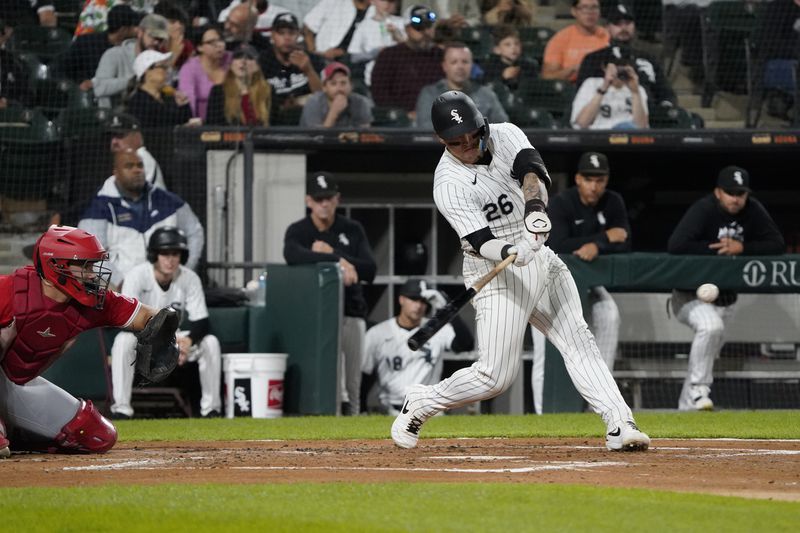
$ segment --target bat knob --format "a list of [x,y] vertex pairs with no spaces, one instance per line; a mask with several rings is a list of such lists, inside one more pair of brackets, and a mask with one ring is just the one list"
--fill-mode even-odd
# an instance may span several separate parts
[[414,338],[410,338],[407,343],[408,347],[413,351],[417,351],[420,347],[420,346],[419,342],[415,339]]

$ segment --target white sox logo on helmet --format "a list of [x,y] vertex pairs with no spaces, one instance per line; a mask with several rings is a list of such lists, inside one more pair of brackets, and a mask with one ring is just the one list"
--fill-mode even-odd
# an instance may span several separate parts
[[452,109],[450,113],[453,120],[459,124],[461,124],[463,121],[462,117],[461,117],[456,109]]

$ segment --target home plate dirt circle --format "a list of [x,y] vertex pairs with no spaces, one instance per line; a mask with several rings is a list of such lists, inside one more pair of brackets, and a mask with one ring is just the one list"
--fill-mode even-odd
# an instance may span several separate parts
[[16,453],[1,463],[4,473],[0,485],[10,487],[119,484],[202,483],[388,482],[392,481],[545,483],[563,483],[698,492],[747,497],[800,501],[800,440],[654,440],[651,449],[643,453],[608,452],[599,439],[421,439],[418,449],[400,450],[388,440],[315,441],[124,442],[105,455],[57,455]]

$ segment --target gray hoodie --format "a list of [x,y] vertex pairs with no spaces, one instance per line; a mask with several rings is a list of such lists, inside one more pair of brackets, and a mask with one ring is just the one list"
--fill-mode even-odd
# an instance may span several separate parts
[[93,91],[98,100],[98,106],[108,108],[112,107],[112,97],[116,100],[124,93],[131,79],[135,76],[133,66],[136,54],[136,39],[128,39],[121,44],[106,50],[101,58],[93,80]]

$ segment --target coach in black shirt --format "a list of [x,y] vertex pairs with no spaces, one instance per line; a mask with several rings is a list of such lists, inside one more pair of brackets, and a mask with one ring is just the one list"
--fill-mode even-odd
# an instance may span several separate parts
[[[751,195],[749,174],[744,168],[729,165],[719,173],[716,187],[711,194],[704,196],[692,205],[675,228],[668,242],[668,252],[674,254],[715,255],[729,256],[783,254],[785,247],[784,238],[762,204]],[[712,410],[713,403],[709,396],[713,379],[713,365],[723,346],[725,321],[731,317],[737,296],[733,291],[721,291],[714,302],[705,302],[697,299],[694,291],[674,290],[671,299],[672,310],[679,321],[692,328],[695,333],[690,350],[688,371],[677,407],[682,410]]]
[[339,263],[345,288],[344,299],[344,318],[342,326],[342,349],[345,361],[345,387],[343,391],[343,414],[360,414],[361,362],[363,358],[366,325],[367,305],[361,284],[372,282],[376,274],[377,266],[372,254],[365,232],[361,224],[336,213],[340,197],[338,185],[331,173],[319,172],[311,175],[307,183],[306,205],[310,212],[305,218],[289,226],[285,234],[284,257],[289,265],[307,264],[330,261]]
[[[552,198],[548,207],[548,213],[552,222],[552,229],[547,244],[555,253],[570,253],[587,262],[592,261],[600,254],[604,254],[630,251],[630,228],[626,208],[621,195],[607,189],[610,170],[608,160],[604,153],[588,152],[581,155],[575,177],[576,187],[567,190]],[[604,287],[596,287],[591,290],[590,299],[592,312],[591,325],[599,349],[608,367],[612,370],[617,349],[620,318],[616,303]]]

